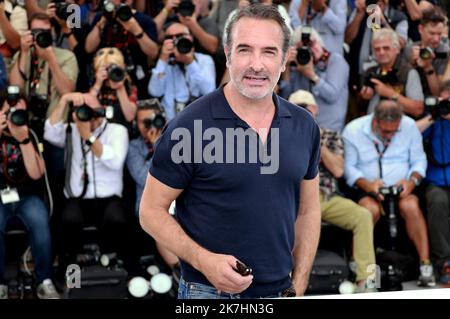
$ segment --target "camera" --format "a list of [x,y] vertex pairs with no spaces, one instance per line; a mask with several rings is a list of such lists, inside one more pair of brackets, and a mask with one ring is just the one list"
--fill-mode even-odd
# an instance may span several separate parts
[[21,109],[16,109],[15,105],[16,106],[20,98],[20,90],[18,86],[8,86],[7,91],[7,101],[10,107],[8,111],[5,114],[10,122],[17,126],[22,126],[28,124],[29,119],[27,110]]
[[86,105],[82,105],[82,106],[75,108],[75,110],[74,111],[79,121],[85,122],[89,121],[95,118],[104,117],[109,120],[113,119],[114,114],[114,110],[112,106],[109,106],[105,108],[101,108],[93,109],[90,107]]
[[439,98],[431,96],[425,98],[425,109],[427,113],[431,114],[434,119],[436,119],[440,117],[448,115],[450,112],[450,99],[446,99],[439,101]]
[[432,58],[434,51],[431,47],[427,47],[423,48],[420,48],[419,55],[422,60],[427,60]]
[[379,73],[374,72],[370,73],[368,77],[366,78],[364,82],[364,86],[368,86],[369,87],[374,88],[375,84],[370,80],[372,79],[376,79],[380,81],[385,84],[394,85],[398,82],[398,78],[395,70],[391,70],[387,71],[382,71]]
[[69,4],[63,1],[64,2],[57,2],[55,3],[56,15],[59,18],[63,20],[67,20],[70,15],[70,14],[68,11]]
[[180,54],[188,54],[192,50],[194,45],[192,41],[184,37],[179,37],[174,40],[174,44],[176,47]]
[[401,185],[391,185],[393,186],[384,187],[380,187],[379,189],[379,193],[384,196],[398,196],[403,190],[403,186]]
[[50,30],[48,29],[32,29],[31,32],[34,40],[37,44],[38,46],[42,48],[46,48],[52,45],[53,41],[53,38]]
[[260,0],[249,0],[250,5],[252,5],[260,3]]
[[29,110],[31,111],[34,116],[41,119],[45,119],[46,117],[47,110],[49,105],[47,95],[43,95],[32,92],[29,96],[27,105]]
[[120,19],[120,20],[125,22],[130,20],[133,16],[133,13],[131,7],[123,3],[121,4],[120,4],[116,11],[115,16]]
[[195,10],[195,6],[192,2],[191,0],[182,0],[179,4],[177,9],[176,7],[176,10],[181,15],[185,17],[192,16]]
[[107,74],[108,72],[108,77],[111,81],[116,82],[120,82],[124,80],[125,76],[125,70],[119,66],[115,64],[112,64],[109,68],[108,66]]
[[161,129],[165,126],[166,122],[166,120],[164,116],[160,113],[156,113],[152,118],[147,118],[143,120],[144,125],[147,129],[151,129],[149,128],[153,127],[157,129]]
[[304,27],[303,25],[301,37],[302,46],[299,50],[298,48],[296,59],[299,65],[305,65],[309,63],[312,58],[312,52],[309,46],[311,45],[311,35],[312,29],[310,26],[306,25]]
[[111,0],[105,0],[104,2],[103,0],[102,15],[109,21],[111,21],[113,18],[114,17],[115,5]]

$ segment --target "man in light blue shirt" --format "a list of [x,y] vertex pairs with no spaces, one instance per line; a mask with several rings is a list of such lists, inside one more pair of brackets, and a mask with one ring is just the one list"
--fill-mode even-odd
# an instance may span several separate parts
[[418,198],[412,193],[414,189],[425,175],[427,166],[426,156],[422,144],[422,137],[414,121],[403,114],[401,106],[394,102],[384,100],[375,107],[375,113],[357,119],[348,124],[343,131],[343,136],[345,148],[345,176],[348,184],[356,189],[355,193],[357,202],[371,211],[375,224],[381,216],[380,202],[385,198],[378,193],[381,186],[401,185],[403,189],[399,196],[398,205],[400,214],[405,220],[407,232],[415,246],[421,262],[418,286],[434,286],[435,282],[432,266],[429,259],[429,249],[427,229],[424,217],[420,208]]
[[290,55],[289,67],[286,68],[279,86],[279,93],[283,98],[287,99],[291,94],[300,89],[310,91],[313,95],[319,107],[319,112],[317,118],[317,122],[320,127],[339,132],[341,132],[344,126],[347,111],[349,66],[343,57],[339,54],[328,52],[324,46],[321,38],[313,28],[311,31],[310,42],[308,46],[311,52],[311,59],[307,64],[303,65],[296,59],[297,53],[302,46],[307,45],[301,41],[307,28],[300,27],[295,30],[292,40],[297,48],[297,52]]
[[[344,36],[346,27],[347,7],[347,0],[332,0],[328,1],[322,0],[307,1],[297,0],[292,0],[289,9],[289,13],[292,25],[295,29],[299,26],[308,24],[318,31],[324,42],[326,50],[343,55],[343,50]],[[302,12],[302,17],[298,14]]]
[[181,48],[180,39],[186,43],[186,39],[193,41],[188,28],[182,24],[178,23],[173,23],[167,28],[159,59],[155,67],[152,71],[152,75],[148,87],[150,95],[159,98],[164,109],[167,119],[170,120],[190,102],[195,99],[213,91],[215,88],[215,83],[216,79],[214,62],[211,56],[194,52],[193,46],[188,53],[182,54],[177,48],[176,42],[180,44],[177,46]]

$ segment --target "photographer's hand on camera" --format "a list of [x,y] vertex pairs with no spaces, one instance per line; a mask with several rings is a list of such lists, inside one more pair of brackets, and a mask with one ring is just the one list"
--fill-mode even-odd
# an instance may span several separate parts
[[198,268],[207,278],[208,280],[217,290],[228,293],[240,293],[248,288],[251,284],[253,280],[253,275],[243,276],[234,270],[236,263],[236,258],[230,255],[218,254],[207,252],[198,257],[200,264]]
[[167,40],[164,40],[161,50],[159,58],[160,59],[168,64],[170,55],[174,53],[175,46],[173,40],[169,39],[165,39]]
[[[317,78],[318,77],[315,72],[314,67],[313,59],[311,58],[309,62],[305,65],[302,65],[298,64],[297,66],[297,70],[301,73],[307,78],[311,81],[314,81],[316,85],[320,79],[318,81]],[[317,79],[316,80],[316,81],[313,80]]]
[[385,186],[383,181],[380,179],[370,181],[366,179],[362,178],[361,178],[356,181],[356,185],[360,188],[367,193],[372,195],[374,197],[379,201],[383,201],[384,200],[384,196],[380,194],[380,191],[379,191],[381,187]]
[[103,65],[98,68],[98,69],[95,76],[95,82],[91,89],[90,93],[96,96],[98,95],[102,87],[104,82],[108,77],[108,72],[106,66]]
[[323,14],[325,14],[326,11],[328,7],[327,4],[327,0],[313,0],[312,3],[312,8],[313,8],[315,12],[319,12]]
[[28,30],[21,36],[20,45],[20,49],[22,54],[27,54],[29,51],[34,42],[32,34],[30,30]]
[[414,182],[411,180],[401,179],[400,181],[395,184],[398,186],[402,185],[403,189],[399,196],[400,199],[406,198],[408,196],[412,193],[415,187],[416,187]]
[[161,135],[162,130],[154,127],[152,127],[147,130],[147,132],[146,137],[145,137],[149,144],[154,145]]
[[361,97],[366,100],[369,100],[374,96],[375,92],[371,87],[367,86],[363,86],[361,89],[360,94]]
[[372,77],[371,82],[375,84],[374,85],[375,92],[381,97],[387,98],[390,99],[398,95],[398,94],[391,86],[387,85],[379,80],[377,79],[373,79]]

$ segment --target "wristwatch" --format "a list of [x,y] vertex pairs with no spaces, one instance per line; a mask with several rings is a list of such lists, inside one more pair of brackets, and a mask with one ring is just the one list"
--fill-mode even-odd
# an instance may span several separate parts
[[421,181],[416,177],[415,176],[411,176],[410,179],[412,181],[413,181],[416,187],[419,186]]
[[312,77],[311,82],[313,82],[314,84],[318,84],[317,83],[320,79],[318,75],[316,74]]
[[21,145],[25,145],[29,143],[31,142],[29,141],[31,141],[29,137],[26,138],[22,141],[18,143]]
[[398,100],[399,94],[398,93],[396,94],[390,98],[392,101],[397,102]]
[[86,145],[90,146],[95,142],[97,138],[93,135],[91,135],[87,141],[86,139]]

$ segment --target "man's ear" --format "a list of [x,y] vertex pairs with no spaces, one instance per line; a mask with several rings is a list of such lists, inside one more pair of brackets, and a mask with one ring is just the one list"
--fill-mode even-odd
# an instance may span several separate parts
[[224,50],[226,61],[226,67],[229,67],[228,52],[228,47],[226,46],[225,45]]

